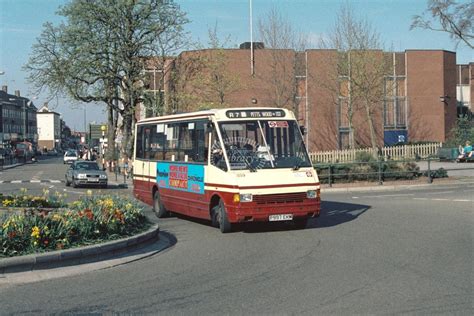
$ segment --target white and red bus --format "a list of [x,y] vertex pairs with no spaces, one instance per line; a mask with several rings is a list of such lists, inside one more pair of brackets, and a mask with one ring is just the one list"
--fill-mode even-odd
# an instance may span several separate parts
[[317,173],[313,168],[303,141],[302,133],[292,112],[285,109],[275,108],[229,108],[149,118],[140,121],[136,124],[133,168],[134,196],[152,206],[158,217],[163,217],[172,212],[209,220],[224,233],[230,231],[234,223],[258,221],[293,221],[298,227],[305,227],[308,219],[320,215],[320,185]]

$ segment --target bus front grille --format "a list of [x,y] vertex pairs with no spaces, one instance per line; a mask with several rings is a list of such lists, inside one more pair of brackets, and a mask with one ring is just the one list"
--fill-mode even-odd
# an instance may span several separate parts
[[294,203],[303,202],[306,197],[306,192],[301,192],[299,193],[295,193],[277,194],[257,195],[253,196],[253,200],[258,204],[269,204],[290,203]]

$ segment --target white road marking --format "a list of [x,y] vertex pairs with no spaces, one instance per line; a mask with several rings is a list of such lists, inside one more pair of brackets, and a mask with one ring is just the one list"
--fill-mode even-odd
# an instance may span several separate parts
[[432,195],[443,194],[448,193],[452,193],[455,191],[443,191],[441,192],[436,192],[426,193],[426,195]]
[[39,183],[42,181],[40,180],[31,180],[30,183]]
[[62,181],[58,180],[50,180],[51,183],[59,183]]
[[428,198],[413,198],[413,200],[428,200]]
[[474,202],[474,201],[470,200],[462,199],[455,199],[452,201],[457,202]]
[[16,183],[14,184],[18,183],[22,183],[22,180],[14,180],[9,183]]
[[415,194],[393,194],[391,195],[378,195],[364,196],[367,197],[373,197],[377,198],[382,197],[393,197],[408,196],[412,196]]
[[430,200],[437,201],[451,201],[448,199],[432,199]]

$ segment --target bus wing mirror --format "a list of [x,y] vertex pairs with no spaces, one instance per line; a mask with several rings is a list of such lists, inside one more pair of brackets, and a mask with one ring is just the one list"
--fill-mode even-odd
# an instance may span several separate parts
[[213,131],[214,129],[214,124],[212,122],[208,122],[207,125],[207,130],[209,131]]
[[304,135],[306,135],[306,131],[307,133],[306,128],[307,127],[300,125],[302,126],[299,126],[301,134]]

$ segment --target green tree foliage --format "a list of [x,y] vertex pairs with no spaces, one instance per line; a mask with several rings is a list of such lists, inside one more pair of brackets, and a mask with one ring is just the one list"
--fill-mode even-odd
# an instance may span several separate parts
[[[131,140],[137,105],[142,101],[145,88],[145,63],[148,57],[169,55],[182,45],[184,36],[183,27],[188,21],[178,5],[171,0],[72,0],[58,10],[57,14],[63,17],[63,22],[57,25],[46,23],[41,34],[33,46],[29,61],[25,67],[29,72],[29,79],[38,89],[47,91],[51,96],[62,95],[78,101],[87,102],[101,102],[107,105],[109,125],[114,127],[118,124],[113,115],[114,111],[120,113],[122,120],[120,127],[122,136],[121,153],[130,156],[132,147]],[[113,148],[114,140],[114,129],[110,128],[108,138],[109,148]]]

